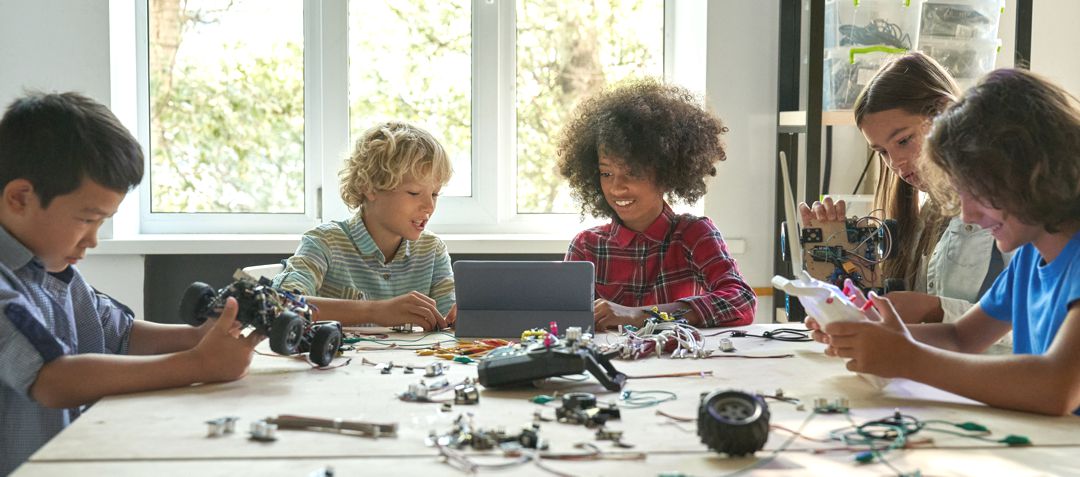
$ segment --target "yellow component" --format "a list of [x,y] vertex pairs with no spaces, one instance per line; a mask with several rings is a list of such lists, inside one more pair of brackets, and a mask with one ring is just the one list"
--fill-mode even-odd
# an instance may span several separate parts
[[420,356],[430,356],[435,354],[435,350],[429,349],[424,349],[420,350],[417,350],[416,354]]
[[440,353],[434,355],[435,357],[448,360],[452,360],[456,357],[454,354],[448,353]]
[[525,341],[531,338],[536,337],[540,338],[546,336],[548,333],[548,331],[540,329],[533,329],[531,330],[526,330],[522,332],[520,339],[521,341]]
[[651,310],[654,316],[661,320],[666,322],[675,320],[675,318],[668,313],[659,311],[658,306],[652,306]]
[[842,263],[842,266],[846,273],[851,274],[855,273],[857,271],[857,267],[853,265],[850,261],[846,261]]

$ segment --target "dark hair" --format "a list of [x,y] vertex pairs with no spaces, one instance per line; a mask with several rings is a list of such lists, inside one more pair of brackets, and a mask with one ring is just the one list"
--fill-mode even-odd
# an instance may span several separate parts
[[633,173],[648,177],[671,198],[693,203],[706,193],[705,177],[716,175],[715,163],[727,159],[720,136],[727,131],[719,118],[705,110],[696,96],[684,88],[651,79],[642,79],[622,83],[582,102],[577,108],[570,123],[563,129],[558,147],[559,171],[568,181],[574,197],[582,203],[582,212],[595,216],[618,217],[606,201],[601,188],[598,162],[601,153],[619,157]]
[[[999,69],[988,74],[955,105],[938,117],[933,126],[927,142],[927,154],[932,165],[938,167],[950,180],[936,180],[934,191],[949,190],[954,185],[993,207],[1004,211],[1025,223],[1042,226],[1050,233],[1058,232],[1063,225],[1080,221],[1080,106],[1077,99],[1062,88],[1035,74],[1023,69]],[[947,204],[955,209],[956,200]]]
[[[937,115],[960,96],[960,88],[944,67],[931,57],[916,51],[894,58],[883,65],[859,94],[854,104],[855,123],[861,128],[866,115],[896,109],[930,119]],[[921,258],[930,255],[948,223],[948,218],[934,201],[920,208],[918,190],[882,164],[879,170],[873,208],[884,211],[884,218],[895,219],[897,223],[897,241],[903,244],[884,265],[886,277],[902,278],[913,287]]]
[[43,208],[47,207],[55,197],[69,193],[78,188],[86,177],[107,188],[124,193],[141,182],[144,164],[142,151],[137,141],[105,106],[81,94],[70,92],[55,94],[30,94],[13,102],[0,121],[0,189],[13,180],[23,178],[31,182]]

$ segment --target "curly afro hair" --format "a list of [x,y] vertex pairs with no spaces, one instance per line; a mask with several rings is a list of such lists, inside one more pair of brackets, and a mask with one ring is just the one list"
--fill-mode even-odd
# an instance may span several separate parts
[[581,202],[583,214],[616,218],[616,213],[605,200],[601,187],[598,162],[601,154],[620,158],[633,173],[652,178],[659,189],[666,191],[667,200],[681,200],[692,204],[706,193],[705,176],[716,176],[715,163],[727,159],[721,136],[727,129],[718,117],[705,110],[697,97],[684,88],[649,78],[622,83],[582,102],[576,109],[573,118],[562,131],[558,148],[558,170],[568,181],[574,198]]

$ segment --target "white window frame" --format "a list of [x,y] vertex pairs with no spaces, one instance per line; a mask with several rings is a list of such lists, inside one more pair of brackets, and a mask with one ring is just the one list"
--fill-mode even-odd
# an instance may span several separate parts
[[[138,232],[144,234],[207,233],[237,234],[262,233],[300,233],[319,223],[346,218],[351,214],[339,196],[338,172],[351,149],[348,98],[348,0],[304,0],[305,212],[292,214],[242,213],[151,213],[149,140],[148,41],[148,0],[130,0],[135,2],[135,51],[138,136],[146,154],[146,173],[138,194]],[[436,233],[462,234],[549,233],[567,234],[607,220],[586,217],[583,224],[580,214],[517,214],[515,97],[516,51],[515,0],[472,0],[472,145],[471,197],[442,197],[429,226]],[[705,24],[707,0],[666,0],[664,7],[664,77],[701,93],[705,82]],[[702,203],[677,209],[701,214]]]

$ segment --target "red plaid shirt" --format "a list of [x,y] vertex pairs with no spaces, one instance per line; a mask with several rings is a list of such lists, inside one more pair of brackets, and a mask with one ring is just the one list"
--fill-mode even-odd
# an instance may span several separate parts
[[686,214],[677,216],[666,203],[663,212],[642,234],[622,226],[616,219],[609,224],[588,229],[578,234],[572,242],[566,256],[567,261],[591,261],[596,267],[596,296],[625,306],[645,306],[678,302],[685,303],[698,313],[706,327],[747,325],[752,323],[756,306],[756,294],[740,275],[735,260],[730,257],[722,236],[710,219]]

